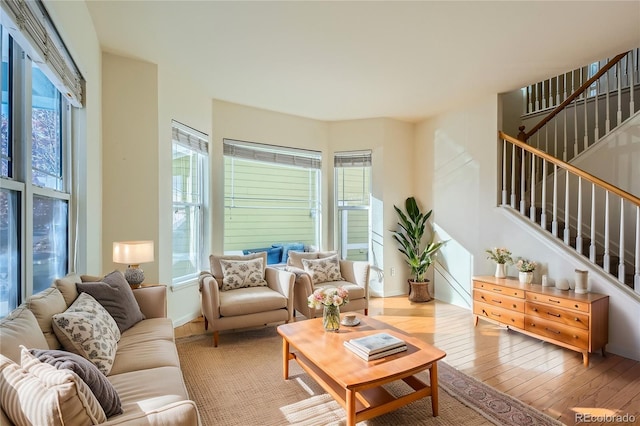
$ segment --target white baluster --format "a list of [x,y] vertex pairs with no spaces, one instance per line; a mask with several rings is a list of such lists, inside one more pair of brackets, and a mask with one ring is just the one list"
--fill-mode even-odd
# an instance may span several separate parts
[[541,207],[541,219],[540,223],[542,228],[546,231],[546,188],[547,166],[547,161],[544,159],[542,159],[542,184]]
[[536,112],[539,111],[539,87],[537,83],[535,86],[535,110]]
[[[588,128],[588,116],[587,111],[588,107],[587,102],[588,97],[585,96],[584,107],[584,138],[583,143],[584,145],[583,150],[587,149],[589,145]],[[595,101],[597,104],[597,97],[596,95]]]
[[552,233],[554,237],[558,237],[558,227],[557,214],[558,196],[557,198],[558,190],[558,184],[557,180],[558,172],[558,168],[556,164],[554,164],[553,179],[553,194],[552,217]]
[[546,109],[546,92],[545,87],[545,83],[544,79],[541,83],[542,87],[541,89],[542,93],[542,109]]
[[536,169],[536,156],[533,154],[531,154],[531,179],[530,202],[530,219],[535,222],[536,216],[535,218],[536,212],[535,201]]
[[590,243],[589,259],[594,263],[596,262],[596,254],[597,256],[596,249],[595,241],[596,231],[596,204],[595,193],[596,185],[592,183],[591,197],[591,216]]
[[579,254],[582,254],[582,194],[582,178],[578,175],[578,192],[577,219],[576,242],[576,247],[575,247]]
[[635,250],[635,265],[634,284],[634,288],[636,292],[640,293],[640,206],[636,206],[636,227]]
[[567,73],[566,73],[562,76],[564,77],[563,92],[563,101],[567,99],[568,96],[567,91]]
[[568,142],[567,141],[568,137],[567,132],[567,113],[566,108],[562,111],[564,112],[563,117],[564,115],[564,144],[563,161],[567,162],[567,151],[568,145],[567,147]]
[[610,92],[609,85],[610,87],[609,76],[609,72],[612,70],[608,70],[604,75],[606,79],[606,107],[605,128],[605,134],[608,134],[610,130],[610,103],[609,98]]
[[573,154],[571,158],[573,158],[578,155],[578,124],[577,113],[578,105],[577,100],[574,100],[573,104],[574,118],[574,147]]
[[610,251],[609,246],[610,248],[609,227],[609,191],[605,191],[605,215],[604,220],[605,228],[604,243],[603,266],[605,272],[610,273]]
[[600,82],[599,84],[600,79],[599,78],[596,82],[596,87],[595,108],[595,117],[594,138],[594,144],[599,141],[599,119],[598,115],[599,107],[599,96],[598,98]]
[[618,276],[618,280],[624,283],[625,275],[625,262],[624,264],[625,256],[625,238],[624,207],[624,198],[620,197],[620,223],[619,246],[619,255]]
[[618,99],[617,120],[617,125],[620,125],[622,121],[622,85],[621,66],[621,62],[620,60],[616,66],[616,68],[618,71],[617,85],[618,89]]
[[569,212],[570,208],[569,197],[569,172],[565,169],[565,215],[564,219],[565,221],[564,236],[564,240],[565,244],[570,245],[570,232],[569,223],[570,219]]
[[561,103],[560,98],[561,100],[560,87],[560,76],[556,76],[558,77],[555,77],[556,85],[556,105],[558,105]]
[[502,205],[507,205],[507,192],[506,185],[507,175],[506,177],[507,171],[507,141],[503,140],[503,150],[502,173]]
[[552,107],[553,105],[554,99],[552,86],[553,80],[551,77],[548,81],[549,103],[548,101],[549,105],[547,106]]
[[527,87],[527,91],[528,107],[528,112],[533,112],[532,97],[532,87],[531,85]]
[[522,148],[521,171],[521,180],[520,209],[520,214],[525,215],[526,208],[525,195],[525,188],[526,190],[525,182],[526,170],[525,172],[526,158],[526,151]]
[[635,52],[636,54],[637,50],[632,50],[629,54],[631,65],[631,69],[629,73],[630,77],[629,87],[630,93],[630,116],[631,116],[635,113],[634,94],[634,64],[635,62],[633,58]]
[[516,190],[515,192],[516,186],[516,145],[511,145],[512,152],[511,167],[511,201],[510,203],[512,208],[516,209]]
[[553,118],[554,122],[554,154],[553,152],[554,157],[558,158],[558,121],[559,117],[557,116]]

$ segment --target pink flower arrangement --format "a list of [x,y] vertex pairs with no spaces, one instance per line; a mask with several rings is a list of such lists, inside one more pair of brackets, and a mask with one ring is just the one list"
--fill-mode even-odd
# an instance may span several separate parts
[[324,288],[315,290],[308,298],[308,306],[316,309],[322,306],[341,306],[349,302],[348,291],[342,287]]

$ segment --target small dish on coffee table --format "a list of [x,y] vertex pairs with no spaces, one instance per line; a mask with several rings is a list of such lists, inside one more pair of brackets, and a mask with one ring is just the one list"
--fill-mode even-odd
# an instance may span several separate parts
[[351,327],[356,326],[360,324],[360,319],[356,317],[351,321],[347,318],[342,319],[340,324],[348,327]]

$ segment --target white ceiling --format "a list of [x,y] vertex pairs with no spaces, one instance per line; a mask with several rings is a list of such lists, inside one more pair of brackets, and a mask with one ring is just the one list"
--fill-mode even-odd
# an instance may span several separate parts
[[473,1],[370,1],[282,2],[260,1],[112,1],[88,0],[87,4],[104,51],[132,57],[157,64],[160,68],[182,73],[212,98],[322,120],[337,120],[384,117],[415,121],[444,111],[473,98],[507,92],[591,62],[640,46],[640,1],[499,1],[495,2]]

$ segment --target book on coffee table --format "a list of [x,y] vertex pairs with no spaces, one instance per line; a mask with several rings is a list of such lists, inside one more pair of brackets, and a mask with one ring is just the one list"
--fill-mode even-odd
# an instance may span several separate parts
[[348,342],[355,347],[359,349],[366,354],[371,355],[381,352],[383,352],[406,345],[405,341],[387,333],[378,333],[374,334],[354,339],[350,339]]
[[369,361],[381,358],[401,352],[407,350],[406,344],[371,354],[366,353],[356,346],[350,343],[350,341],[344,341],[344,346],[351,351],[364,360]]

